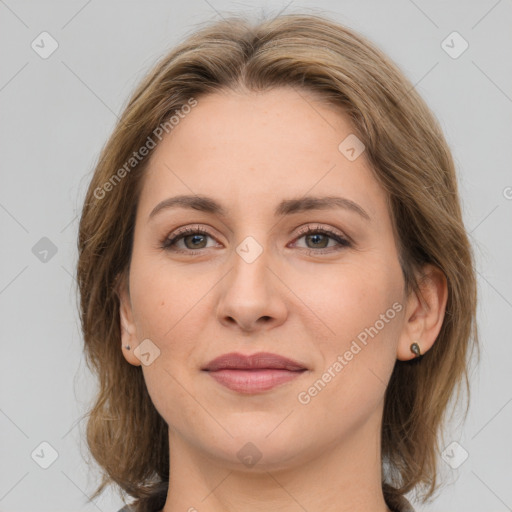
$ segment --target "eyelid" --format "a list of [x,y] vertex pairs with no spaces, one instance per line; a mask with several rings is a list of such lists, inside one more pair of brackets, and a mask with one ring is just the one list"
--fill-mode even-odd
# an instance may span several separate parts
[[297,235],[299,237],[310,233],[319,231],[321,232],[325,232],[330,235],[335,235],[348,241],[351,241],[349,235],[348,237],[345,233],[330,226],[324,226],[319,223],[312,223],[316,225],[313,225],[310,223],[306,225],[298,228]]

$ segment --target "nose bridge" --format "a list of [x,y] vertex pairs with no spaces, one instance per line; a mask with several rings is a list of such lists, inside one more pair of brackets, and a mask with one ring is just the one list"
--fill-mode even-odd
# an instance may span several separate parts
[[260,229],[257,234],[245,236],[234,249],[230,259],[231,270],[223,284],[218,306],[218,315],[221,322],[235,322],[245,330],[253,330],[261,318],[267,323],[270,319],[273,324],[282,322],[286,316],[286,307],[280,292],[278,282],[271,269],[273,257],[271,251],[268,247],[268,236]]
[[234,247],[231,262],[234,266],[234,274],[245,280],[253,275],[263,278],[272,257],[270,248],[272,232],[269,228],[266,209],[264,190],[255,190],[251,197],[243,197],[237,193],[236,223],[232,232]]
[[231,278],[231,286],[237,288],[241,287],[241,291],[246,293],[245,286],[249,287],[254,295],[267,288],[268,275],[269,271],[268,267],[270,263],[271,256],[267,241],[263,239],[263,234],[254,235],[247,235],[235,248],[232,258],[233,270]]

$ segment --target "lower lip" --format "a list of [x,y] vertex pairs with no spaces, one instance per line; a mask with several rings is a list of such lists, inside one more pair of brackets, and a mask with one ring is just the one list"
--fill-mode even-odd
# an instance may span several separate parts
[[210,376],[218,382],[231,390],[249,394],[268,390],[297,378],[305,371],[293,371],[278,369],[242,370],[222,369],[224,370],[209,371]]

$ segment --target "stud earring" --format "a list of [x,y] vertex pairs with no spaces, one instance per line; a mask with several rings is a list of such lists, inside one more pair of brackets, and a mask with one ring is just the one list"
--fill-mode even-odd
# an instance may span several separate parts
[[124,347],[128,350],[130,350],[131,347],[128,345],[127,345]]
[[415,342],[411,344],[410,348],[411,352],[415,354],[415,357],[420,357],[421,355],[420,347],[418,343],[416,342]]

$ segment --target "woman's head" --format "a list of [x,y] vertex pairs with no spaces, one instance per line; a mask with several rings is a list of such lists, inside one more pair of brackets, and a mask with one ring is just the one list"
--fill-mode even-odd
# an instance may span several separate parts
[[[470,340],[475,338],[475,282],[471,253],[461,217],[454,166],[441,130],[427,107],[393,63],[354,32],[317,16],[289,15],[254,25],[232,17],[195,33],[163,59],[136,90],[104,150],[89,188],[80,224],[78,277],[86,355],[100,378],[100,393],[87,427],[90,450],[110,479],[136,498],[164,489],[169,475],[168,424],[177,451],[186,445],[198,460],[207,456],[235,469],[243,465],[244,449],[261,454],[261,468],[278,469],[307,463],[327,448],[342,459],[364,451],[362,432],[378,446],[389,469],[383,476],[387,492],[404,493],[423,483],[427,495],[435,489],[437,435],[448,400],[465,375]],[[267,351],[296,360],[306,370],[287,383],[259,393],[244,393],[223,387],[204,370],[213,358],[231,352],[250,354]],[[409,346],[417,341],[424,355],[416,360]]]

